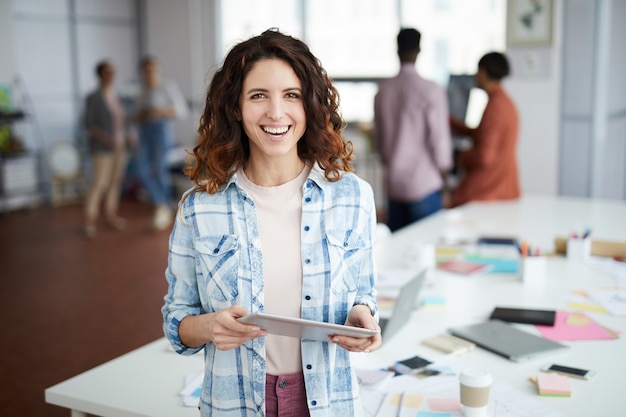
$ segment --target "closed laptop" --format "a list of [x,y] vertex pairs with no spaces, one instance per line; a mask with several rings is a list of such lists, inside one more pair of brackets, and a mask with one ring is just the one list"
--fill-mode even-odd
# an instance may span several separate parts
[[470,341],[483,348],[516,362],[520,362],[540,356],[556,352],[560,350],[569,348],[568,346],[540,337],[519,329],[499,320],[490,320],[477,324],[450,328],[449,332],[453,335],[464,339]]

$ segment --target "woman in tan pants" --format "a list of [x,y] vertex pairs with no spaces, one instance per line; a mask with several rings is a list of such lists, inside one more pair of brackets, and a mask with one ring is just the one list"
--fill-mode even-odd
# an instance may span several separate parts
[[127,164],[127,131],[126,116],[121,102],[113,87],[113,83],[115,72],[110,62],[102,61],[96,66],[96,71],[99,81],[99,87],[86,98],[85,127],[89,136],[89,145],[92,167],[91,185],[85,201],[85,226],[84,231],[87,238],[94,238],[97,234],[97,222],[103,202],[104,216],[107,224],[117,230],[124,230],[126,221],[118,215],[121,187]]

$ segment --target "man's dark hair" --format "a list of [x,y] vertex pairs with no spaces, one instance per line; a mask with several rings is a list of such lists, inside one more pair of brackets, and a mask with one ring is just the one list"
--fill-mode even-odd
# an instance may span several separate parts
[[108,67],[111,67],[111,63],[107,60],[103,60],[98,62],[95,68],[95,72],[98,77],[101,78],[105,69]]
[[412,52],[419,51],[420,47],[421,34],[418,30],[411,28],[404,28],[399,31],[397,37],[397,41],[398,51],[403,52]]
[[501,53],[497,52],[491,52],[484,55],[480,60],[478,64],[478,68],[483,68],[489,78],[494,80],[499,81],[510,74],[510,67],[509,62],[505,55]]

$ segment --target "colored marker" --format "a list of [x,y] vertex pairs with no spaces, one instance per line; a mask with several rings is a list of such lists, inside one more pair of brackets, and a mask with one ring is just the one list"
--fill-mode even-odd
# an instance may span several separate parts
[[528,245],[526,241],[523,241],[521,244],[521,255],[523,256],[527,256],[528,252]]
[[590,227],[585,227],[584,233],[582,237],[582,239],[585,239],[590,235],[591,231],[589,228]]

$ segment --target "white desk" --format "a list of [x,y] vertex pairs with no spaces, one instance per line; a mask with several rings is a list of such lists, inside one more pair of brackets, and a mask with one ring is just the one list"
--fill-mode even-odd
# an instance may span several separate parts
[[[626,240],[626,202],[603,202],[551,197],[524,197],[520,202],[476,204],[441,213],[396,232],[385,249],[385,262],[380,265],[381,269],[394,268],[403,264],[404,248],[416,240],[433,242],[444,236],[473,238],[480,234],[516,235],[546,249],[552,248],[554,236],[567,236],[573,228],[580,230],[588,224],[598,239]],[[354,356],[356,366],[368,367],[387,366],[395,360],[412,356],[423,338],[443,332],[452,325],[483,321],[495,305],[520,305],[539,308],[566,308],[568,291],[613,284],[614,279],[602,271],[584,265],[568,263],[564,258],[554,258],[548,264],[547,281],[541,291],[527,288],[512,275],[488,275],[466,277],[440,272],[434,274],[433,285],[425,289],[445,296],[448,307],[444,310],[417,310],[406,328],[378,351]],[[197,409],[180,407],[178,395],[185,375],[202,371],[202,355],[183,357],[169,350],[167,341],[161,339],[96,368],[49,388],[45,392],[47,402],[72,409],[72,417],[82,417],[86,413],[109,417],[146,417],[197,416]],[[587,341],[565,342],[572,348],[543,358],[517,364],[478,348],[462,359],[468,363],[489,369],[496,379],[527,393],[536,392],[527,380],[545,362],[559,362],[597,370],[597,376],[591,381],[572,380],[573,396],[569,398],[553,398],[534,396],[537,400],[569,417],[596,415],[621,417],[626,409],[626,395],[624,389],[626,378],[626,343],[623,339],[608,341]],[[604,325],[626,333],[626,319],[588,312],[591,317]],[[521,325],[533,332],[532,326]]]
[[[604,271],[586,264],[569,262],[563,257],[549,258],[545,284],[539,288],[526,286],[513,274],[486,274],[467,277],[439,271],[435,272],[430,286],[421,292],[445,296],[446,310],[417,310],[404,330],[378,351],[365,355],[355,355],[355,365],[363,367],[388,367],[392,358],[406,358],[416,354],[416,348],[425,353],[429,349],[419,344],[424,338],[444,332],[451,326],[485,321],[495,305],[525,306],[531,308],[569,309],[567,295],[574,290],[615,285],[615,278]],[[512,235],[541,246],[544,250],[553,248],[555,236],[568,236],[573,229],[582,230],[586,224],[592,228],[594,238],[610,240],[626,241],[626,202],[603,202],[551,197],[526,197],[518,202],[504,203],[476,203],[438,214],[396,232],[383,250],[380,267],[381,271],[403,265],[407,247],[416,241],[435,242],[444,237],[451,239],[474,239],[480,235]],[[488,369],[495,379],[523,392],[533,394],[536,400],[568,417],[597,415],[618,417],[626,415],[626,392],[623,385],[626,380],[626,342],[623,338],[615,340],[581,341],[561,342],[571,347],[566,350],[521,363],[515,363],[479,348],[462,357],[463,362]],[[571,380],[573,394],[571,398],[539,397],[527,377],[537,373],[542,364],[555,362],[597,370],[597,376],[591,381]],[[592,318],[607,327],[626,333],[626,318],[584,311]],[[533,325],[517,325],[523,329],[539,335]]]
[[72,409],[71,417],[85,417],[86,413],[107,417],[199,417],[197,408],[180,406],[178,393],[182,390],[185,374],[202,372],[204,366],[202,353],[188,357],[180,356],[172,350],[168,341],[164,338],[155,341],[113,360],[67,380],[45,390],[45,402]]

